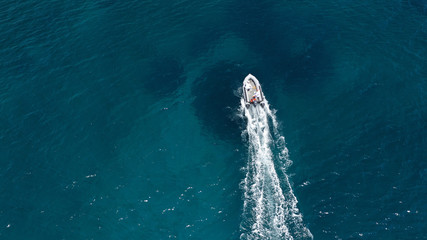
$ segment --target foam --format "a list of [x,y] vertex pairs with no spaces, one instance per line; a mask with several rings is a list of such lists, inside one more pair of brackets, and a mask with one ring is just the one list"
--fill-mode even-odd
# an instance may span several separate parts
[[[297,207],[298,202],[292,190],[286,170],[291,163],[288,157],[288,151],[285,145],[284,137],[279,134],[278,127],[278,123],[276,119],[275,112],[271,110],[266,99],[264,108],[258,105],[246,109],[244,100],[241,98],[241,105],[239,109],[239,115],[247,119],[247,125],[241,136],[248,142],[248,159],[246,167],[244,168],[245,176],[241,184],[244,194],[244,199],[240,239],[314,239],[309,229],[304,226],[302,217]],[[279,152],[275,156],[272,149]]]

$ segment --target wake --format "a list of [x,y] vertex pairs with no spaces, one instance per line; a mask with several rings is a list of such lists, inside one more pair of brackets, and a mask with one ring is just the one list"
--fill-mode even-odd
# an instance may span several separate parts
[[279,134],[277,121],[274,112],[270,110],[269,103],[265,100],[264,109],[259,104],[245,108],[245,102],[242,98],[239,112],[242,117],[247,119],[247,126],[241,135],[248,141],[248,158],[247,165],[244,169],[245,177],[241,184],[244,192],[244,201],[240,239],[314,239],[309,229],[304,226],[302,217],[297,207],[297,201],[290,184],[288,177],[286,173],[286,169],[291,163],[288,157],[288,151],[285,145],[284,137]]

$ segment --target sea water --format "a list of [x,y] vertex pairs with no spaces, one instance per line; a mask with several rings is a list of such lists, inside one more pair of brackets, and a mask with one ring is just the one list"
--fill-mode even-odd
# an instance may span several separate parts
[[260,104],[256,104],[247,106],[242,96],[240,112],[242,117],[246,118],[247,126],[242,135],[247,136],[248,150],[248,154],[247,165],[244,169],[245,177],[242,183],[242,188],[244,192],[243,215],[241,227],[242,232],[241,239],[313,239],[311,232],[305,227],[297,206],[298,202],[293,192],[286,169],[291,163],[288,156],[288,150],[285,145],[284,137],[280,135],[275,114],[270,108],[266,99]]
[[[427,58],[427,6],[424,0],[366,1],[260,1],[244,0],[222,1],[61,1],[5,0],[0,8],[0,239],[312,239],[425,239],[427,204],[426,118]],[[239,89],[245,76],[250,73],[257,77],[269,102],[268,108],[248,115],[241,107]]]

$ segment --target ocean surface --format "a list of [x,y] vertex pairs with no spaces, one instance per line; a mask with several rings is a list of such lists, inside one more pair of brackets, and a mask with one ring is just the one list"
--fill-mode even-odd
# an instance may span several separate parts
[[[4,0],[0,6],[0,239],[337,239],[427,239],[427,0],[356,1],[348,0],[286,0],[178,1],[152,0],[135,1],[89,0],[64,1]],[[247,109],[241,102],[241,83],[249,72],[258,78],[268,101],[267,106]]]

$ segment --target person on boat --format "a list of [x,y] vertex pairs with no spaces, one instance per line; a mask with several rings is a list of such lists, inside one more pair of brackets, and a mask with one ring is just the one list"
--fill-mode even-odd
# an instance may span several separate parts
[[255,91],[255,93],[253,95],[252,101],[257,101],[255,100],[259,99],[259,91]]
[[256,101],[256,95],[254,94],[253,98],[250,100],[251,102],[252,103]]

